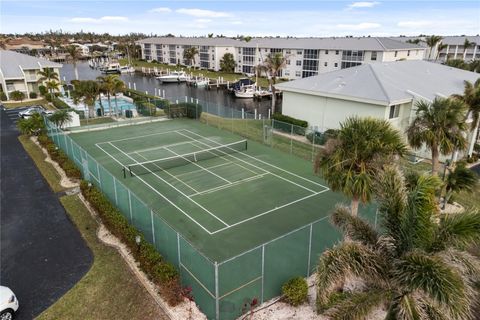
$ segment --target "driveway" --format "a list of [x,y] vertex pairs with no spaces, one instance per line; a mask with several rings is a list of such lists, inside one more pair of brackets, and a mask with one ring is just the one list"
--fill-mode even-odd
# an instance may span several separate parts
[[1,125],[0,212],[0,252],[0,284],[11,288],[17,296],[20,304],[17,319],[32,319],[55,302],[80,280],[89,269],[93,261],[92,254],[73,223],[69,219],[57,196],[50,188],[17,138],[19,134],[15,125],[19,109],[14,110],[0,110]]

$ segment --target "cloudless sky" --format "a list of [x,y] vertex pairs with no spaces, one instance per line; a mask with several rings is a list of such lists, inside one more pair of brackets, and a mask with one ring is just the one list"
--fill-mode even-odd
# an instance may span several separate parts
[[137,32],[160,35],[169,33],[187,36],[199,36],[211,33],[232,36],[239,34],[255,36],[336,36],[355,35],[388,36],[430,34],[453,35],[476,35],[480,33],[480,0],[468,1],[288,1],[281,0],[245,1],[238,0],[182,1],[70,1],[66,0],[45,1],[0,0],[0,33],[42,32],[50,30],[108,32],[114,34]]

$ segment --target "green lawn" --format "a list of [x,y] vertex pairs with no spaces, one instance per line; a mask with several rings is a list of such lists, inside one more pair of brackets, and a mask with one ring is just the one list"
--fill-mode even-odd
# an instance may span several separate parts
[[[81,233],[94,255],[94,262],[90,270],[75,286],[53,305],[41,314],[37,319],[167,319],[151,297],[139,283],[116,249],[107,246],[100,242],[96,236],[96,232],[98,225],[76,195],[62,197],[61,201],[70,217]],[[59,184],[60,177],[52,165],[44,161],[45,156],[38,146],[33,143],[27,136],[19,136],[20,141],[54,192],[65,190]]]
[[38,146],[32,142],[28,136],[23,135],[19,136],[19,140],[22,144],[24,148],[33,160],[37,166],[39,170],[47,181],[51,188],[55,192],[59,192],[65,189],[59,184],[60,176],[53,166],[49,163],[48,163],[43,160],[47,157]]
[[[223,77],[225,81],[234,82],[241,78],[245,78],[245,75],[238,73],[233,73],[219,72],[204,70],[194,70],[190,68],[174,66],[166,64],[160,63],[154,63],[143,61],[136,60],[132,60],[133,67],[141,68],[141,67],[162,69],[175,70],[183,70],[196,76],[202,75],[211,79],[216,79],[219,77]],[[259,78],[259,86],[264,87],[268,87],[268,79],[261,77],[263,78]],[[120,64],[128,64],[127,59],[120,59]],[[282,82],[282,80],[277,80],[277,82]]]
[[4,108],[11,109],[18,108],[28,106],[37,105],[41,105],[47,108],[48,109],[53,109],[49,107],[47,107],[48,103],[45,99],[42,98],[40,99],[26,101],[14,102],[2,102],[2,104],[6,107]]
[[60,200],[70,217],[81,233],[94,255],[94,262],[88,273],[68,292],[53,305],[41,314],[37,319],[167,319],[153,299],[139,283],[115,248],[107,247],[96,237],[97,224],[76,194],[71,196],[63,196]]

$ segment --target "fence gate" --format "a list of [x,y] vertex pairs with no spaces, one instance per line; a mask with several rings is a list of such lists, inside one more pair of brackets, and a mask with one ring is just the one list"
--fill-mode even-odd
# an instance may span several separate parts
[[267,145],[271,145],[272,136],[273,132],[272,127],[270,124],[265,123],[265,120],[263,123],[263,143]]

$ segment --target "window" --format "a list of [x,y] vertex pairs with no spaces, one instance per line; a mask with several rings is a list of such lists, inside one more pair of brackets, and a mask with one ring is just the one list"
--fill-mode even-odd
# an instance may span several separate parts
[[338,67],[338,63],[334,63],[334,67],[338,68],[336,67]]
[[286,60],[286,65],[290,65],[291,61],[290,63],[290,60]]
[[326,62],[324,62],[324,66],[327,67],[328,65],[328,63]]
[[329,51],[327,50],[325,50],[325,54],[328,55]]
[[337,55],[339,55],[339,50],[336,50],[335,53]]
[[394,57],[397,57],[398,53],[398,51],[395,51],[394,53]]
[[295,76],[297,77],[301,77],[302,75],[301,71],[296,71]]
[[371,59],[372,61],[376,61],[377,59],[377,52],[375,51],[374,50],[371,54]]
[[390,119],[396,118],[400,115],[399,114],[400,105],[392,105],[391,107],[390,105],[389,118]]
[[407,51],[407,56],[410,56],[410,50]]
[[364,53],[363,51],[359,51],[345,50],[347,51],[342,51],[342,60],[347,61],[363,61],[364,59]]
[[285,76],[289,76],[290,74],[288,70],[285,70],[284,73]]
[[291,54],[291,50],[286,50],[286,54]]
[[298,50],[297,53],[297,55],[302,55],[302,51],[300,50]]
[[343,69],[353,67],[360,65],[362,64],[359,62],[342,62],[341,65],[341,69]]
[[297,66],[301,66],[302,65],[302,61],[301,60],[297,60],[296,63]]

